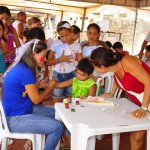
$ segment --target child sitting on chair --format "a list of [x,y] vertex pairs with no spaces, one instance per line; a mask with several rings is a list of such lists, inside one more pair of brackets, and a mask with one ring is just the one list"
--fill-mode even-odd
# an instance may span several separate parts
[[96,94],[96,85],[95,81],[91,78],[92,72],[93,74],[94,68],[92,64],[91,64],[88,58],[83,58],[78,64],[76,70],[76,77],[73,78],[69,80],[62,82],[57,82],[55,87],[57,88],[61,88],[69,86],[73,85],[72,86],[72,97],[77,98],[77,97],[86,96],[95,96]]
[[143,59],[142,57],[142,61],[144,61],[150,68],[150,45],[147,45],[145,49],[145,53]]

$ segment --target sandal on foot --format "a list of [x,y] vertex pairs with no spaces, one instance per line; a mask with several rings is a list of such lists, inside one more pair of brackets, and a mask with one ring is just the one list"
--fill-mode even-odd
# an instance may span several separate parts
[[27,140],[24,146],[23,150],[32,150],[32,144],[31,140]]
[[12,139],[8,139],[8,145],[12,145],[14,142]]

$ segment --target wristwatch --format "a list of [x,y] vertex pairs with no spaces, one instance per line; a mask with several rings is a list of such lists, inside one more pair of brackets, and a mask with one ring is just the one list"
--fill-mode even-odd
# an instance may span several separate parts
[[148,110],[148,108],[143,106],[141,106],[142,109],[146,111]]

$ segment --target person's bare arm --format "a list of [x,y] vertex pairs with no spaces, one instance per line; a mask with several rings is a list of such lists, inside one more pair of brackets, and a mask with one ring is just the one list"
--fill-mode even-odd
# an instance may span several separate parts
[[4,56],[4,58],[7,53],[8,51],[7,48],[8,50],[7,42],[6,42],[2,40],[2,53]]
[[108,98],[113,97],[118,87],[115,83],[114,81],[113,86],[113,87],[110,93],[106,93],[99,95],[105,98]]
[[3,74],[0,73],[0,77],[3,77]]
[[66,87],[71,86],[73,82],[73,78],[72,78],[68,80],[63,82],[57,82],[55,86],[55,88],[62,88]]
[[76,58],[77,63],[78,62],[83,58],[82,53],[77,53]]
[[[128,55],[127,55],[122,59],[122,63],[124,70],[125,68],[125,71],[129,73],[142,83],[144,84],[144,96],[142,104],[143,107],[148,107],[150,103],[150,76],[148,72],[143,68],[141,62],[142,64],[141,60],[135,57]],[[138,115],[137,111],[139,111],[138,109],[133,112],[133,116],[136,117],[140,118],[145,116],[146,114],[146,112],[144,113],[143,109],[140,109],[140,110],[140,112],[144,115],[140,116]]]
[[24,30],[23,23],[19,23],[18,26],[18,37],[23,40],[23,34]]
[[55,56],[55,52],[51,50],[50,50],[48,55],[47,64],[49,66],[57,64],[57,59],[56,61],[54,54]]
[[96,96],[96,91],[97,87],[96,89],[96,84],[93,84],[89,89],[89,96]]
[[15,44],[17,48],[21,46],[17,33],[15,28],[13,28],[13,32],[14,36]]
[[142,59],[142,57],[144,53],[143,52],[148,42],[149,41],[146,41],[144,40],[141,47],[140,53],[138,54],[140,59]]
[[69,55],[69,56],[64,55],[64,50],[62,53],[61,57],[57,58],[57,59],[54,57],[55,53],[54,51],[50,50],[47,61],[47,65],[50,66],[51,65],[55,65],[61,62],[68,62],[68,63],[72,61],[70,59],[73,57]]
[[48,86],[44,91],[39,93],[38,89],[36,84],[31,84],[25,85],[25,87],[26,91],[32,102],[36,105],[40,103],[41,101],[42,103],[42,99],[43,101],[45,97],[48,96],[49,93],[51,92],[55,85],[55,81],[53,80],[51,81],[50,81]]

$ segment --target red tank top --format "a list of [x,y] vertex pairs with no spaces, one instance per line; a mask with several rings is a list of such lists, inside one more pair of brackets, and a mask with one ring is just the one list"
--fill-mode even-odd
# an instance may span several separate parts
[[[138,105],[141,106],[141,102],[133,95],[132,96],[129,92],[128,94],[128,91],[132,91],[139,94],[143,92],[144,92],[144,84],[142,83],[129,73],[127,71],[126,73],[124,69],[123,68],[124,72],[124,77],[120,80],[119,80],[122,85],[126,91],[127,95],[132,101],[133,102]],[[150,74],[150,69],[142,60],[142,65],[145,70]],[[114,78],[116,85],[121,88],[118,83],[115,75]]]

